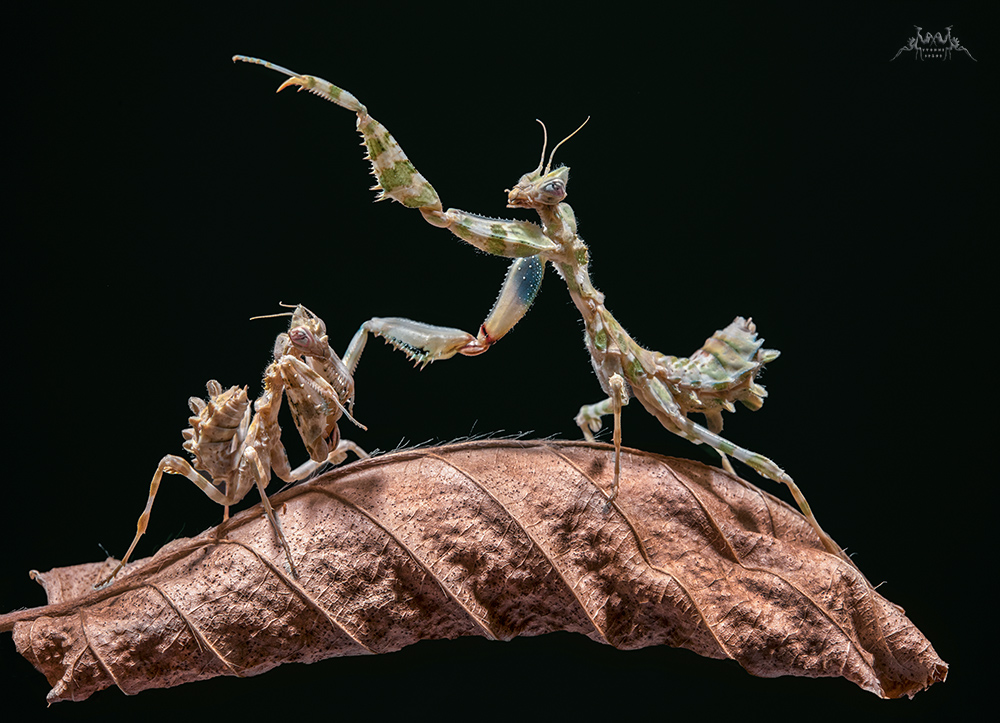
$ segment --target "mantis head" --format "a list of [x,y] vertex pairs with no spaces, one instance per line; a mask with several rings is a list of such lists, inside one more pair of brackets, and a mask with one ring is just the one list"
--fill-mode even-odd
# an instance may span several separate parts
[[293,313],[287,337],[291,347],[284,353],[300,354],[313,357],[324,357],[329,348],[325,324],[318,316],[302,305],[298,305]]
[[[275,343],[274,354],[275,360],[286,354],[324,357],[328,346],[325,323],[316,315],[301,304],[294,307],[294,311],[262,316],[253,317],[253,319],[272,318],[280,316],[292,316],[288,332],[279,335]],[[281,306],[292,308],[282,302]]]
[[581,129],[589,120],[589,116],[582,125],[553,148],[547,163],[545,161],[545,154],[547,143],[547,130],[540,120],[543,130],[543,149],[538,167],[533,171],[522,176],[516,186],[508,191],[508,208],[537,208],[541,206],[552,206],[560,203],[566,198],[569,169],[566,165],[550,171],[555,151]]

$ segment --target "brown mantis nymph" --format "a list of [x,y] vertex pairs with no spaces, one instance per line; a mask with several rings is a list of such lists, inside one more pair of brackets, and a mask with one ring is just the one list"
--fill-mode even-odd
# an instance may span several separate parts
[[[253,418],[246,387],[233,386],[225,390],[215,379],[207,382],[208,400],[193,397],[188,401],[193,414],[189,419],[190,427],[182,431],[184,449],[192,455],[193,463],[171,453],[162,458],[151,481],[146,505],[137,523],[137,532],[125,555],[112,572],[93,587],[100,588],[110,584],[126,564],[147,527],[152,506],[164,473],[183,475],[215,502],[224,506],[223,522],[229,519],[229,507],[240,502],[255,485],[259,491],[265,513],[286,556],[292,576],[299,577],[292,553],[266,494],[272,471],[287,484],[303,480],[325,462],[337,464],[345,460],[349,450],[361,457],[369,456],[353,442],[340,439],[337,422],[344,413],[357,425],[349,410],[354,406],[354,384],[352,375],[364,338],[359,332],[342,361],[330,348],[323,320],[301,305],[288,315],[292,317],[289,331],[277,337],[273,360],[264,372],[262,395],[253,403]],[[292,471],[282,442],[278,416],[283,394],[287,399],[297,428],[311,458]]]
[[[234,55],[235,60],[261,65],[289,76],[277,91],[295,85],[358,114],[357,128],[363,137],[380,196],[419,210],[428,223],[447,230],[488,254],[514,258],[494,307],[476,335],[401,318],[372,319],[360,329],[381,336],[421,365],[459,355],[474,356],[485,352],[523,317],[540,287],[546,262],[551,263],[565,282],[585,325],[585,342],[606,400],[581,407],[576,419],[586,439],[592,440],[604,415],[614,414],[615,476],[608,502],[615,500],[619,487],[621,409],[633,396],[670,431],[697,444],[708,444],[720,453],[725,469],[734,474],[728,455],[754,468],[759,474],[785,484],[827,549],[853,565],[844,552],[820,527],[802,493],[789,475],[766,457],[739,446],[720,436],[723,425],[722,410],[733,412],[736,401],[753,410],[761,408],[767,392],[754,380],[765,364],[780,355],[776,350],[763,349],[752,320],[740,317],[708,339],[690,358],[676,358],[641,347],[605,307],[603,294],[592,285],[588,269],[590,251],[578,234],[574,212],[566,202],[569,167],[551,168],[556,145],[546,163],[544,146],[538,167],[523,176],[508,194],[506,207],[531,209],[538,213],[542,225],[518,220],[498,220],[455,209],[444,210],[436,190],[416,169],[392,136],[352,94],[318,77],[299,74],[260,59]],[[705,414],[707,427],[687,418],[690,413]]]

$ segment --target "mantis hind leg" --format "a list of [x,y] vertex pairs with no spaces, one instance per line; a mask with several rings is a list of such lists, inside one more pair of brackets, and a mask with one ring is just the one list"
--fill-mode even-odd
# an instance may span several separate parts
[[837,556],[856,569],[854,564],[843,550],[820,526],[803,494],[791,477],[768,458],[741,447],[687,418],[683,413],[664,384],[653,377],[644,388],[632,385],[636,395],[647,410],[659,419],[667,429],[697,444],[708,444],[721,454],[728,463],[726,456],[730,456],[750,466],[763,476],[786,485],[790,491],[801,512],[809,523],[827,551]]
[[200,474],[184,459],[175,455],[166,455],[160,460],[151,482],[146,505],[137,522],[137,533],[122,559],[110,574],[94,585],[94,589],[100,589],[110,584],[127,563],[140,539],[146,531],[153,504],[161,482],[163,473],[182,475],[194,483],[214,501],[222,505],[227,505],[230,501],[220,490],[207,479]]

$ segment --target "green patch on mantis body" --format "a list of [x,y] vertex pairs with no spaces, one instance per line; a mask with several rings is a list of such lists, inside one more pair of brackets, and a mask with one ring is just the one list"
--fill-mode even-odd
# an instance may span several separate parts
[[415,168],[409,160],[401,160],[388,167],[381,170],[378,176],[379,183],[387,195],[398,189],[410,185],[414,175],[417,173]]
[[377,135],[366,136],[366,143],[371,161],[375,162],[380,155],[385,151],[392,139],[390,135],[386,132],[385,137],[381,138]]
[[645,375],[645,370],[640,361],[637,358],[633,357],[629,359],[628,366],[627,377],[631,383],[637,383],[640,378]]

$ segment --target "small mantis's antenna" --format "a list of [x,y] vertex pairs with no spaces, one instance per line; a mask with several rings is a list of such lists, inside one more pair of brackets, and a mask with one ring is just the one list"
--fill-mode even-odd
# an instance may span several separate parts
[[[590,116],[588,116],[582,124],[574,131],[557,144],[553,149],[544,170],[545,175],[549,173],[556,150],[563,144],[579,132],[590,120]],[[543,148],[543,159],[544,157],[544,146]]]
[[[256,320],[288,316],[294,316],[294,312],[281,312],[273,314],[251,317],[250,320]],[[302,305],[288,304],[279,301],[279,306],[286,308],[296,309],[301,305],[312,317],[316,318],[315,313]]]

